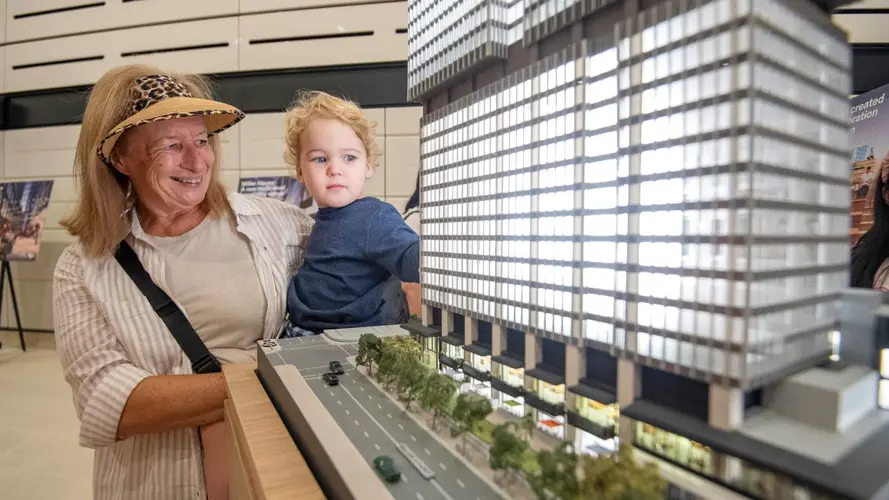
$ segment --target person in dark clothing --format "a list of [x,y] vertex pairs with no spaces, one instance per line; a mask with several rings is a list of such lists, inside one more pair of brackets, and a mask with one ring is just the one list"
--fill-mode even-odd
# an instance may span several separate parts
[[400,282],[419,283],[419,236],[405,222],[393,206],[376,198],[364,196],[365,183],[373,174],[380,156],[374,137],[374,126],[354,103],[320,92],[305,93],[288,112],[286,124],[287,161],[296,168],[297,178],[305,184],[318,206],[316,221],[304,250],[304,262],[289,284],[287,304],[290,321],[296,333],[318,333],[328,329],[405,323],[410,316]]

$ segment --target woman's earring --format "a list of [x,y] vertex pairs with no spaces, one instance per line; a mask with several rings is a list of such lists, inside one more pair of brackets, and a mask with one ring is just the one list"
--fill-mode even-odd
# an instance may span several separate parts
[[121,214],[121,218],[123,218],[131,211],[135,204],[135,195],[134,195],[132,183],[128,181],[127,186],[127,190],[125,198],[125,208]]

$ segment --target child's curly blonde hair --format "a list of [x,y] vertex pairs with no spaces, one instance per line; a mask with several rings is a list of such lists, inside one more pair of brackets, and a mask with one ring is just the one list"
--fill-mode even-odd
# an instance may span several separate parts
[[337,119],[352,129],[364,145],[369,165],[374,169],[378,167],[381,156],[381,150],[376,142],[375,135],[376,122],[367,118],[358,105],[348,100],[342,99],[320,91],[301,92],[286,114],[285,137],[286,144],[285,161],[295,168],[297,179],[303,180],[300,162],[301,144],[301,134],[313,119]]

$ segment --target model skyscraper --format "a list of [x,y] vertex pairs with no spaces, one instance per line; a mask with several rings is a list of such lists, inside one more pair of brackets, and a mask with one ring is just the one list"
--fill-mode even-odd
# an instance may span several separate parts
[[641,460],[657,461],[677,498],[856,499],[888,498],[889,474],[879,458],[889,445],[889,418],[878,406],[878,373],[869,367],[827,363],[838,328],[838,301],[848,282],[849,173],[848,112],[851,54],[846,37],[814,2],[786,0],[728,0],[667,2],[556,0],[419,0],[409,4],[409,98],[425,103],[421,135],[421,177],[423,325],[412,330],[425,346],[427,360],[511,414],[532,416],[541,432],[572,442],[578,452],[609,453],[619,441],[633,444]]

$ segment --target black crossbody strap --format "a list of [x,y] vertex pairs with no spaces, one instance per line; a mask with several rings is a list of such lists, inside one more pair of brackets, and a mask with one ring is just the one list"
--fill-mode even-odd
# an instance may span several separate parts
[[163,321],[191,362],[194,373],[204,374],[221,372],[221,366],[217,359],[211,354],[191,324],[177,305],[152,279],[141,263],[138,257],[132,248],[126,241],[122,241],[115,255],[117,261],[148,300],[154,310]]

